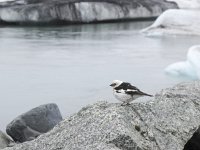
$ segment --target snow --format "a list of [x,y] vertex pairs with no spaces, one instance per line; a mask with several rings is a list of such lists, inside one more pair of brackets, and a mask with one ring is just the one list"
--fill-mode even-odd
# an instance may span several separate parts
[[185,61],[175,63],[168,66],[165,70],[166,73],[175,76],[183,76],[188,77],[192,79],[200,79],[200,45],[194,45],[196,46],[192,46],[188,51],[187,56],[187,60]]
[[200,35],[200,10],[193,9],[189,10],[179,9],[171,9],[166,11],[157,18],[157,19],[151,26],[144,29],[141,31],[144,33],[148,36],[153,36],[169,34],[177,34],[196,35]]

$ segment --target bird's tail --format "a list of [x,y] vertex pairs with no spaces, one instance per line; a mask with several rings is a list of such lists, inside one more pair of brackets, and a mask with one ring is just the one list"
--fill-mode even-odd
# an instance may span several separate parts
[[154,96],[143,92],[143,95],[151,97],[152,97]]

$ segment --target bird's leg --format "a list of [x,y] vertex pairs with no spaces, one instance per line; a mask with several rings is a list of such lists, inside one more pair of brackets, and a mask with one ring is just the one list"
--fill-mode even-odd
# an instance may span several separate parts
[[125,106],[126,104],[124,101],[121,105],[121,106]]
[[127,106],[132,104],[125,102],[124,102],[120,105],[123,106]]

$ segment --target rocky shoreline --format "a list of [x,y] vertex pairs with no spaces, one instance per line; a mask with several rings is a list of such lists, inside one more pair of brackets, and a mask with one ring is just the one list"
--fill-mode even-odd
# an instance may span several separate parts
[[143,103],[133,103],[129,106],[122,106],[118,103],[98,102],[92,105],[89,105],[83,108],[77,113],[58,123],[53,129],[46,133],[42,134],[32,141],[25,142],[20,144],[16,144],[12,147],[3,149],[6,150],[57,150],[75,150],[79,149],[90,150],[100,150],[104,149],[119,150],[131,150],[135,149],[146,150],[153,150],[157,149],[162,150],[183,150],[199,149],[199,143],[200,107],[200,81],[185,83],[179,84],[171,88],[164,89],[147,102]]

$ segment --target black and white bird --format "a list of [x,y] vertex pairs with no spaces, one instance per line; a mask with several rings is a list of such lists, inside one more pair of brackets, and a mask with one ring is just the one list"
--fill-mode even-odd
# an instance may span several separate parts
[[123,102],[122,106],[123,105],[129,105],[130,103],[131,102],[136,99],[140,97],[147,96],[153,97],[152,96],[152,95],[145,93],[141,91],[136,87],[131,85],[130,83],[121,81],[119,80],[114,80],[110,86],[113,87],[113,94],[115,97],[117,99]]

